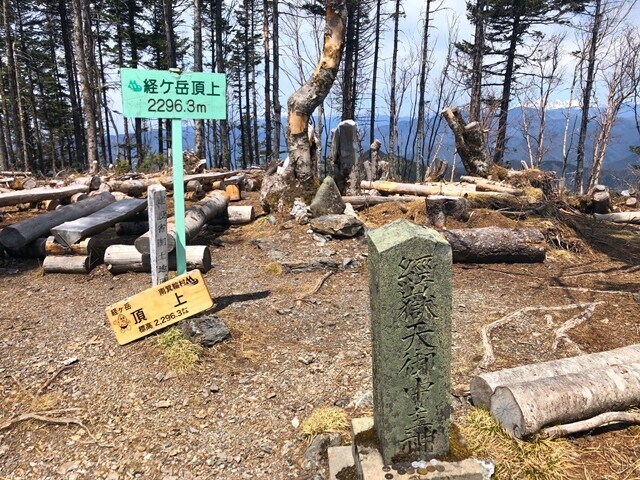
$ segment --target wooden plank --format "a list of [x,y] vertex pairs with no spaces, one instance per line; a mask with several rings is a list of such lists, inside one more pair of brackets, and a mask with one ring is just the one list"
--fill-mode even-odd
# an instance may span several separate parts
[[88,192],[90,187],[83,185],[73,184],[65,187],[55,188],[44,187],[34,188],[29,190],[4,193],[0,194],[0,207],[15,205],[22,203],[38,202],[43,200],[60,199],[67,198],[76,193]]
[[111,193],[105,192],[77,203],[64,206],[58,209],[41,215],[35,216],[6,227],[0,231],[0,242],[9,249],[18,249],[39,237],[49,234],[51,229],[62,224],[91,214],[100,210],[116,200]]
[[152,333],[184,319],[211,308],[213,302],[203,278],[199,270],[193,270],[112,305],[106,308],[105,312],[119,344],[123,345]]
[[147,202],[143,199],[135,199],[131,198],[115,202],[100,210],[86,217],[64,223],[50,230],[60,244],[70,246],[85,237],[102,231],[125,219],[133,216],[146,208]]

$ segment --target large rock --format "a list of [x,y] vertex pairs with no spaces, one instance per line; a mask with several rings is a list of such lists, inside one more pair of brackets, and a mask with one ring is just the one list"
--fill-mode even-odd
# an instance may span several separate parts
[[231,337],[231,332],[225,323],[220,319],[214,316],[207,317],[199,317],[187,319],[181,323],[181,329],[186,336],[195,343],[199,343],[205,347],[211,347],[228,339]]
[[362,231],[364,225],[361,221],[354,217],[347,215],[325,215],[320,217],[314,218],[310,221],[310,225],[313,230],[318,233],[340,237],[353,237]]
[[345,203],[333,178],[328,176],[324,180],[318,190],[309,208],[310,211],[313,217],[319,217],[324,215],[337,214],[342,214],[345,209]]

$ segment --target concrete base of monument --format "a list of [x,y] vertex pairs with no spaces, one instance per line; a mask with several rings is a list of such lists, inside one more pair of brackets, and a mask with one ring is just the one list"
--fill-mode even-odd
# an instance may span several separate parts
[[479,460],[471,458],[455,462],[433,460],[425,462],[415,462],[411,465],[393,467],[384,465],[380,452],[372,439],[375,438],[373,417],[352,419],[352,443],[350,456],[344,447],[329,448],[329,460],[330,480],[489,480],[492,476],[494,469],[491,461]]

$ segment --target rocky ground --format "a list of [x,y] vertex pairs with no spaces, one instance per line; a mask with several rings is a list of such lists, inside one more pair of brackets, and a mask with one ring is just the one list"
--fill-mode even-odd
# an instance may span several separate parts
[[[0,430],[0,479],[167,479],[310,478],[318,472],[327,477],[327,466],[302,466],[307,443],[298,426],[316,407],[339,406],[351,417],[371,414],[371,358],[365,237],[319,242],[305,227],[283,216],[275,216],[273,224],[264,218],[249,226],[206,232],[197,241],[210,245],[215,267],[204,276],[215,303],[212,313],[228,323],[233,339],[205,351],[195,371],[177,374],[168,367],[152,336],[125,346],[118,346],[103,311],[107,306],[150,287],[149,274],[111,275],[102,264],[87,275],[42,274],[38,261],[6,258],[0,269],[0,427],[15,416],[43,410],[57,410],[49,416],[80,421],[68,425],[28,420]],[[578,241],[580,253],[550,247],[546,263],[530,265],[454,265],[453,323],[453,411],[457,419],[469,408],[469,378],[479,367],[485,354],[479,328],[525,307],[539,307],[522,321],[505,324],[492,332],[496,361],[486,367],[491,370],[587,352],[601,351],[640,342],[640,259],[625,254],[624,245],[613,255]],[[640,479],[640,430],[636,427],[598,432],[572,439],[577,467],[567,478],[586,479]],[[309,262],[320,257],[332,258],[342,266],[314,295],[298,299],[315,288],[327,270],[287,273],[278,265],[295,262]],[[550,311],[548,307],[596,302],[594,313],[586,322],[569,332],[570,341],[552,348],[557,328],[585,307]],[[360,215],[370,228],[400,217],[422,221],[420,209],[381,205]],[[510,221],[489,212],[471,217],[477,226]],[[3,226],[31,213],[6,213]],[[54,376],[63,364],[74,361],[73,365]]]

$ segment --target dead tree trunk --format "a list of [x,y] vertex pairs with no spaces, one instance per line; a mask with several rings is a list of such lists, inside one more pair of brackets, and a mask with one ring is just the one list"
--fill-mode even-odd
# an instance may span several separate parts
[[517,438],[523,438],[539,431],[542,427],[555,424],[562,424],[593,417],[602,413],[629,408],[637,404],[640,397],[640,363],[624,365],[619,364],[596,369],[591,367],[586,371],[513,384],[496,388],[491,400],[491,413],[510,434]]
[[455,137],[456,149],[467,172],[470,176],[488,177],[492,163],[489,157],[483,130],[480,122],[472,122],[468,124],[465,122],[460,111],[456,108],[443,110],[442,115],[447,122]]
[[329,92],[337,74],[344,46],[346,15],[346,0],[327,0],[324,42],[322,55],[316,68],[308,81],[289,97],[286,136],[289,154],[289,165],[282,176],[275,174],[264,178],[261,194],[261,200],[266,209],[274,208],[279,205],[285,207],[284,203],[280,201],[284,193],[294,190],[309,203],[315,193],[316,173],[312,167],[311,147],[308,132],[309,120],[315,109],[322,103]]
[[555,360],[486,373],[471,378],[470,388],[472,399],[475,406],[489,409],[491,397],[495,389],[499,386],[522,382],[528,382],[542,378],[578,373],[593,368],[601,368],[622,363],[640,363],[640,343],[608,351]]
[[544,261],[546,254],[546,244],[544,236],[539,230],[531,229],[510,229],[495,227],[447,230],[441,233],[451,245],[453,256],[453,262],[458,263],[535,263]]

